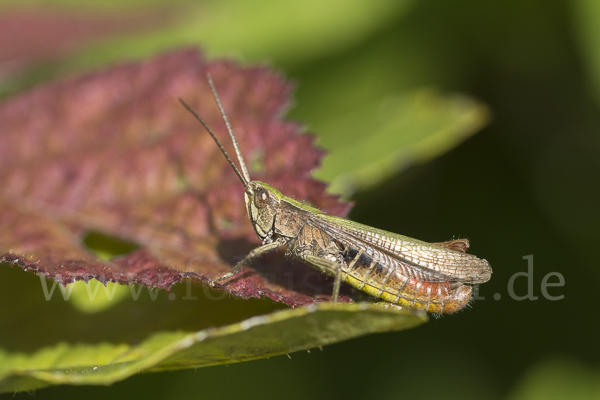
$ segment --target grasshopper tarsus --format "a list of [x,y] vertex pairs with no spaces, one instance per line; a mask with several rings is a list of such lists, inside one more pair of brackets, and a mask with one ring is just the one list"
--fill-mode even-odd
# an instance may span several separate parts
[[236,139],[212,80],[209,75],[209,85],[233,143],[240,167],[238,168],[214,133],[201,116],[182,100],[181,102],[207,130],[244,186],[244,198],[248,215],[257,234],[264,244],[254,249],[229,272],[210,281],[211,284],[235,276],[248,261],[285,244],[292,255],[310,266],[334,278],[332,301],[337,303],[342,281],[383,301],[438,314],[457,312],[470,302],[472,290],[471,285],[488,281],[492,271],[487,261],[465,253],[469,246],[468,240],[462,239],[438,243],[429,243],[381,230],[338,217],[326,215],[321,211],[285,196],[275,188],[263,182],[251,181]]

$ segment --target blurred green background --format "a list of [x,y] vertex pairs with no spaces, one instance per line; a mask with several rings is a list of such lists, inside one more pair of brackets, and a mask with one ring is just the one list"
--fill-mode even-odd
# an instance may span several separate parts
[[[331,152],[331,160],[353,152],[335,154],[336,149],[369,138],[388,152],[395,145],[386,140],[402,140],[402,130],[390,138],[391,127],[401,127],[413,109],[397,99],[415,101],[425,94],[425,109],[431,109],[431,102],[444,101],[444,107],[471,121],[455,130],[466,137],[483,128],[469,139],[450,141],[435,151],[422,149],[346,180],[338,178],[344,172],[336,162],[326,160],[319,177],[337,182],[337,188],[357,203],[350,216],[353,220],[428,241],[470,238],[473,253],[490,261],[494,271],[491,281],[480,287],[479,299],[470,310],[431,321],[413,330],[366,337],[291,356],[195,370],[139,375],[109,387],[55,387],[36,391],[35,399],[72,396],[94,398],[127,398],[242,397],[250,399],[277,396],[284,398],[402,398],[579,399],[600,398],[599,329],[595,322],[600,266],[595,252],[600,238],[600,3],[592,0],[505,0],[497,3],[472,0],[387,1],[383,0],[225,1],[77,1],[43,2],[0,0],[0,20],[5,22],[22,7],[58,18],[111,21],[109,27],[61,47],[30,45],[26,32],[0,44],[24,60],[16,64],[0,58],[0,94],[5,100],[13,94],[44,81],[188,45],[202,46],[210,57],[231,56],[245,63],[265,63],[280,69],[297,84],[296,104],[288,116],[305,124]],[[541,289],[545,276],[555,272],[564,278],[564,286],[548,287],[547,294],[561,299],[550,300]],[[510,284],[516,273],[527,272],[529,255],[533,260],[531,277],[519,276]],[[537,300],[522,299],[530,289]],[[547,282],[559,282],[555,273]]]

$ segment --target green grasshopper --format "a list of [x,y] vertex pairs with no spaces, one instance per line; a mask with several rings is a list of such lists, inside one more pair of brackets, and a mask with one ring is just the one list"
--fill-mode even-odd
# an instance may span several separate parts
[[488,261],[465,253],[469,246],[468,240],[462,239],[438,243],[429,243],[357,223],[343,218],[327,215],[320,210],[301,203],[283,195],[280,191],[265,183],[251,180],[226,113],[210,76],[208,76],[209,85],[233,143],[241,169],[239,170],[219,140],[203,118],[181,99],[181,103],[204,127],[211,136],[244,186],[245,202],[249,219],[263,244],[250,252],[229,272],[212,280],[212,283],[235,276],[247,262],[258,256],[286,245],[289,254],[325,274],[334,277],[333,302],[337,302],[342,281],[357,289],[388,302],[437,314],[457,312],[470,302],[472,290],[471,284],[484,283],[490,279],[492,271]]

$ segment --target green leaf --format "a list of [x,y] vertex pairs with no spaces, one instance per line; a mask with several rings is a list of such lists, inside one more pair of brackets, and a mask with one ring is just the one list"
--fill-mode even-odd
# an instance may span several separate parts
[[[127,297],[130,292],[129,286],[108,282],[105,285],[95,279],[87,283],[80,281],[67,285],[66,292],[72,289],[70,300],[74,308],[86,313],[93,313],[102,311],[111,307]],[[72,284],[73,288],[69,288]]]
[[596,368],[590,368],[575,358],[569,357],[564,357],[544,360],[538,363],[524,373],[508,398],[512,400],[543,400],[563,399],[567,398],[571,400],[597,399],[600,395],[600,371]]
[[595,97],[597,102],[600,101],[600,3],[593,0],[577,0],[572,3],[573,7],[575,22],[573,26],[579,37],[579,47],[590,84],[592,93]]
[[110,384],[140,372],[157,371],[199,367],[245,361],[308,349],[377,332],[397,331],[414,327],[426,321],[426,317],[417,315],[388,304],[378,305],[362,303],[358,304],[321,304],[303,308],[290,309],[251,318],[244,321],[219,328],[208,328],[195,333],[181,332],[171,332],[157,333],[137,345],[101,343],[96,345],[76,344],[61,344],[36,351],[32,354],[14,353],[0,350],[0,392],[31,390],[50,385],[63,384]]
[[443,95],[433,90],[424,89],[419,91],[380,98],[352,112],[336,114],[327,120],[322,122],[315,128],[324,133],[318,143],[330,151],[321,168],[314,174],[317,178],[331,182],[330,191],[348,197],[356,190],[361,190],[374,186],[412,164],[426,162],[448,151],[479,130],[488,121],[488,110],[483,104],[463,95]]
[[[171,10],[173,23],[145,32],[118,36],[91,45],[67,62],[69,69],[84,69],[127,58],[141,58],[176,47],[201,44],[209,50],[208,56],[235,56],[246,60],[261,61],[265,59],[276,60],[278,65],[287,65],[325,56],[356,44],[372,33],[392,22],[394,18],[408,10],[414,2],[410,0],[391,2],[384,0],[365,1],[359,0],[336,0],[325,2],[317,0],[296,0],[284,2],[273,0],[254,2],[239,0],[201,2],[179,1],[174,6],[169,2],[152,1],[151,6],[159,10],[161,6]],[[135,6],[139,6],[140,0],[128,0],[108,6],[101,1],[88,1],[86,6],[92,9],[97,8],[103,12],[112,9],[130,12]],[[76,9],[82,7],[77,2],[62,0],[62,5]],[[289,16],[293,16],[294,23],[289,23]]]

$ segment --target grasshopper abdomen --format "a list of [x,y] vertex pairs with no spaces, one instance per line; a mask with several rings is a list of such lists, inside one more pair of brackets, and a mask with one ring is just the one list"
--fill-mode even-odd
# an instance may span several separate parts
[[450,313],[460,310],[468,303],[471,297],[471,287],[460,282],[430,282],[419,280],[413,275],[404,273],[394,266],[385,265],[375,260],[363,250],[347,249],[343,252],[342,280],[357,289],[388,302],[437,314]]

